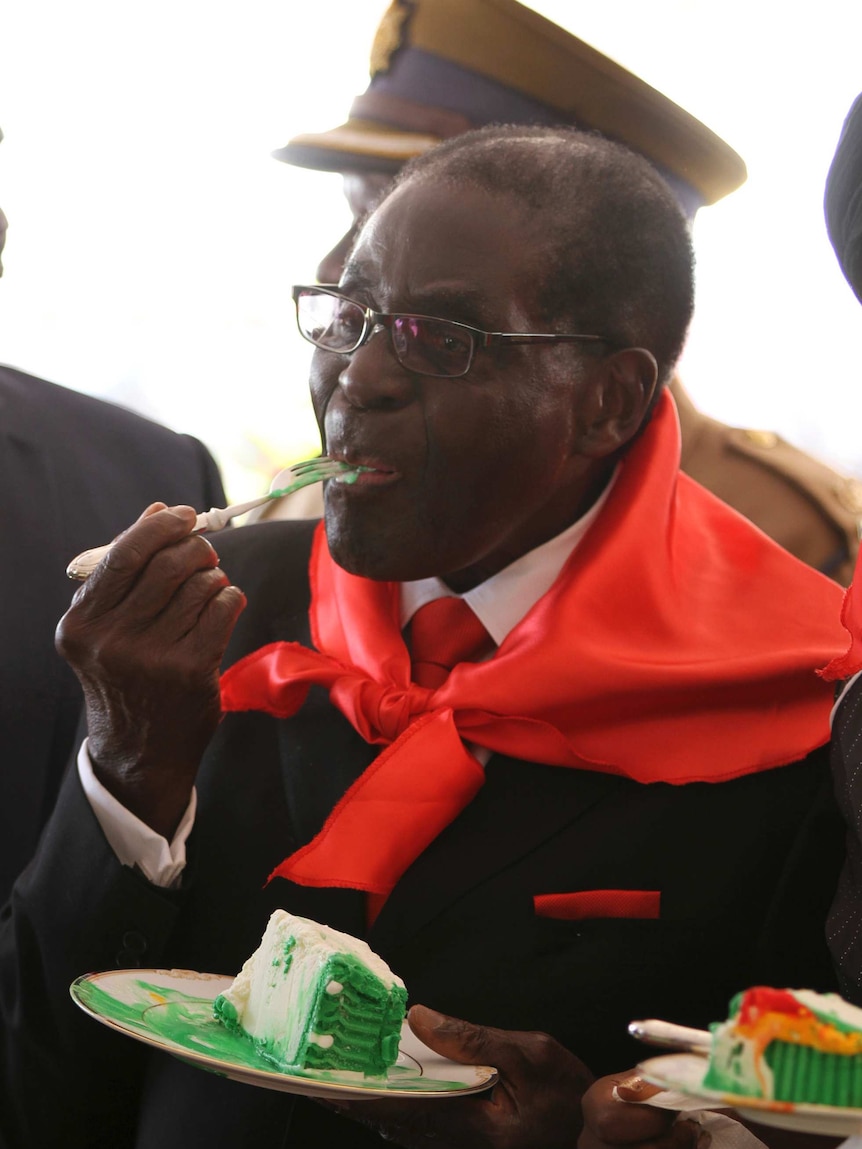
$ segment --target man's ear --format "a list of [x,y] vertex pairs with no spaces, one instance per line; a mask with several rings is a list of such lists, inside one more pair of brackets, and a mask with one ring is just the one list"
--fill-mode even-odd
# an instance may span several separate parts
[[584,397],[580,452],[585,456],[597,458],[606,457],[627,443],[636,433],[640,427],[655,393],[658,377],[658,367],[654,355],[645,348],[625,348],[605,357],[597,365],[597,370],[591,375]]

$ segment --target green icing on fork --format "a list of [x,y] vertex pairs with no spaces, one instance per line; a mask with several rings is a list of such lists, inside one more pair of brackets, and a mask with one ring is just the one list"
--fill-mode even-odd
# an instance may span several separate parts
[[[286,487],[271,492],[267,495],[268,500],[278,499],[292,493],[297,490],[318,480],[335,477],[330,470],[325,469],[321,472],[316,470],[309,470],[297,480]],[[374,468],[361,465],[354,467],[344,463],[342,472],[336,481],[350,485],[357,481],[359,474],[374,470]]]
[[[292,482],[285,487],[270,492],[266,495],[241,503],[222,508],[213,508],[198,515],[195,533],[221,530],[231,519],[273,500],[281,498],[310,484],[338,476],[338,481],[350,484],[355,483],[360,473],[375,470],[366,466],[353,466],[345,462],[320,457],[292,466],[286,470],[294,476]],[[89,576],[113,544],[109,544],[82,552],[70,562],[66,570],[67,577],[81,581]]]

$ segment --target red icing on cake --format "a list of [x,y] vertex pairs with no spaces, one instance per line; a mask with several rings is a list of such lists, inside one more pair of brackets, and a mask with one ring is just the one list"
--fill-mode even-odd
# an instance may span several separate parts
[[800,1018],[813,1016],[810,1010],[804,1006],[788,991],[759,986],[747,990],[743,995],[739,1010],[739,1023],[744,1026],[754,1026],[763,1014],[768,1013],[785,1014]]

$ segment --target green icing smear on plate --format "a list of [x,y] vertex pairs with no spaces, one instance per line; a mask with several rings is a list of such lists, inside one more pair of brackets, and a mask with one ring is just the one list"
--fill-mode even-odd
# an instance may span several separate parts
[[[330,1070],[312,1070],[294,1069],[286,1074],[259,1052],[252,1039],[242,1032],[232,1032],[213,1017],[213,999],[188,995],[179,990],[142,981],[133,982],[141,997],[133,1002],[124,1002],[101,988],[93,981],[82,980],[74,985],[74,995],[91,1012],[124,1028],[162,1040],[177,1048],[169,1050],[179,1056],[181,1050],[219,1060],[234,1068],[306,1079],[323,1083],[362,1087],[360,1075]],[[394,1065],[385,1076],[365,1079],[374,1090],[409,1090],[413,1092],[438,1092],[464,1090],[464,1083],[425,1077],[416,1065]]]

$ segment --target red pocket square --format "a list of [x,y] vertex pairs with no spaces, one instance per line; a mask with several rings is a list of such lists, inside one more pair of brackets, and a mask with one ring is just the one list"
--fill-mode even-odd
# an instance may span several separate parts
[[570,893],[542,894],[533,897],[536,916],[564,920],[577,920],[599,918],[625,918],[658,919],[660,907],[660,891],[640,890],[589,890]]

